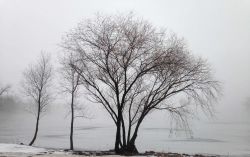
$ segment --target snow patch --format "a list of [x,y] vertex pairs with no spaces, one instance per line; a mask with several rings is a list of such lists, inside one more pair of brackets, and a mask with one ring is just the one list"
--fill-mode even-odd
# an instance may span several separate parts
[[43,148],[39,148],[31,146],[22,145],[14,144],[10,144],[0,143],[0,152],[13,152],[28,153],[38,153],[47,152],[47,150]]

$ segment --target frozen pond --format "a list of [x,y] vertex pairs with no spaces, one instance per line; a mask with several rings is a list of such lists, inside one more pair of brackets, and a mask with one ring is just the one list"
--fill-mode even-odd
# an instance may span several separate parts
[[[192,124],[193,132],[192,136],[188,135],[182,130],[176,132],[172,134],[169,133],[169,127],[160,121],[152,125],[152,121],[148,121],[141,127],[137,142],[137,146],[140,152],[148,150],[184,153],[203,153],[227,155],[250,155],[250,124],[241,122],[232,122],[230,123],[197,121]],[[105,150],[112,149],[114,145],[115,129],[111,122],[103,122],[93,119],[89,120],[78,120],[75,129],[75,148],[81,150]],[[35,118],[28,114],[23,112],[14,113],[2,112],[0,114],[0,143],[28,143],[32,137],[35,123]],[[41,120],[39,133],[35,145],[48,148],[61,148],[65,149],[69,147],[69,119],[59,112],[55,115],[49,114]]]

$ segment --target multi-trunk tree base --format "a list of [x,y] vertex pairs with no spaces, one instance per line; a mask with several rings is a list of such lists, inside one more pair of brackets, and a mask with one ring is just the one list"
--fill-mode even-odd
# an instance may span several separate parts
[[136,144],[130,144],[126,146],[124,146],[122,147],[117,150],[114,151],[118,154],[127,155],[134,155],[139,153],[135,145]]

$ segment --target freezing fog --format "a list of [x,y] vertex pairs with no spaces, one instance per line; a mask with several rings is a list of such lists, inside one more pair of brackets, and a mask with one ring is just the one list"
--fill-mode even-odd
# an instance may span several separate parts
[[[169,152],[222,154],[227,155],[235,155],[250,154],[250,63],[250,0],[216,0],[204,1],[192,0],[188,1],[182,0],[108,0],[104,1],[98,0],[86,1],[76,0],[72,1],[60,0],[51,1],[47,0],[40,1],[24,0],[0,0],[0,85],[10,85],[11,89],[0,99],[0,143],[28,143],[32,137],[35,125],[35,118],[27,112],[23,94],[19,87],[22,79],[22,74],[29,64],[35,61],[41,50],[51,54],[55,71],[59,67],[58,58],[61,52],[61,37],[83,19],[93,17],[96,13],[107,14],[126,13],[132,11],[135,15],[143,18],[160,28],[166,28],[169,32],[174,32],[180,37],[184,38],[192,54],[205,58],[210,64],[216,79],[220,81],[222,86],[222,94],[214,105],[216,114],[212,117],[202,114],[188,121],[192,131],[186,132],[180,129],[171,133],[170,119],[167,113],[158,111],[151,114],[147,117],[139,131],[137,146],[139,151],[151,150]],[[104,150],[113,149],[115,137],[115,127],[111,119],[101,106],[88,101],[85,96],[81,94],[81,103],[84,104],[88,118],[77,118],[75,126],[75,148],[83,150]],[[57,91],[58,85],[54,86],[56,98],[50,106],[46,115],[41,119],[40,128],[35,146],[39,146],[51,148],[69,148],[69,138],[70,116],[68,116],[69,108],[64,100]]]

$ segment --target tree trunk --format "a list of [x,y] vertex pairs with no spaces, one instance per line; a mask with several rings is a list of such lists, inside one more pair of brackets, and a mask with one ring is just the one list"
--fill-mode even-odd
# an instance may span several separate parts
[[72,93],[71,108],[71,120],[70,135],[70,150],[73,150],[74,149],[73,142],[73,134],[74,120],[74,94]]
[[131,155],[137,154],[139,153],[135,145],[135,141],[137,138],[137,134],[141,123],[144,118],[145,117],[141,117],[138,122],[135,129],[134,133],[131,139],[127,141],[127,145],[123,145],[121,149],[120,150],[120,154]]
[[127,144],[122,146],[119,150],[118,154],[127,155],[135,155],[139,153],[135,145],[135,140],[136,138],[132,139],[131,140],[127,142]]
[[117,128],[116,134],[115,147],[115,152],[119,154],[120,152],[119,144],[121,143],[121,138],[120,140],[121,136],[120,130],[121,132],[120,127],[121,129],[121,123],[118,117],[116,126]]
[[135,145],[135,141],[129,141],[125,147],[123,149],[122,147],[123,154],[128,155],[134,155],[139,153]]
[[126,140],[126,130],[123,117],[122,118],[121,122],[122,120],[122,134],[123,140],[123,144],[125,147],[127,143]]
[[35,142],[37,136],[39,123],[40,115],[40,108],[38,111],[37,121],[36,122],[36,126],[35,133],[32,140],[29,144],[30,146],[33,145],[34,141]]

